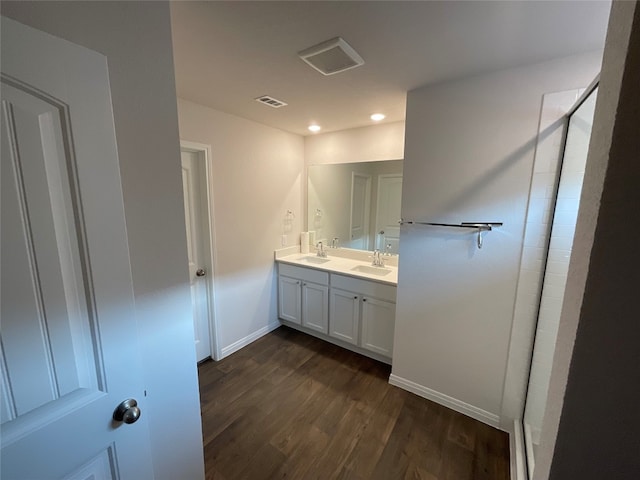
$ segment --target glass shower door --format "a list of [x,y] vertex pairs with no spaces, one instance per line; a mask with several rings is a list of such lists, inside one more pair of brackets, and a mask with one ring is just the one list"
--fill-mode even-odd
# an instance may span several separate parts
[[576,223],[597,94],[596,87],[570,116],[556,198],[538,316],[523,423],[529,478],[533,477],[537,449],[540,442],[553,359]]

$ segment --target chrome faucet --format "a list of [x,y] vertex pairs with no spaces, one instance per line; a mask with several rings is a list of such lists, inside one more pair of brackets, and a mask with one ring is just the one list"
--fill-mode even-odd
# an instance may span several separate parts
[[338,237],[334,237],[332,240],[331,244],[331,248],[333,248],[335,249],[339,247],[339,239]]
[[376,249],[376,250],[373,251],[373,257],[372,266],[380,266],[380,267],[384,266],[384,260],[382,256],[380,251]]
[[391,256],[391,251],[392,245],[391,243],[387,243],[385,247],[385,251],[384,255],[389,256]]
[[316,245],[317,251],[317,256],[320,257],[326,258],[327,256],[327,254],[325,250],[324,249],[322,241],[318,241]]

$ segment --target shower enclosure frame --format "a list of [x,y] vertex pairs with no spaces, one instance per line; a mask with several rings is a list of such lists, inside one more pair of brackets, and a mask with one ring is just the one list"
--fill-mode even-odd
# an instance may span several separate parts
[[535,463],[533,444],[531,440],[530,429],[525,421],[525,417],[531,386],[531,378],[535,348],[535,344],[538,331],[539,321],[544,291],[544,281],[546,277],[548,268],[550,247],[552,240],[554,221],[557,208],[559,190],[567,148],[567,144],[570,124],[572,116],[576,113],[598,88],[600,77],[598,74],[564,116],[562,139],[556,178],[554,184],[553,198],[554,200],[550,210],[549,223],[544,251],[543,264],[541,276],[542,280],[539,291],[536,309],[534,329],[535,333],[530,351],[528,375],[525,397],[521,420],[521,426],[523,434],[522,442],[525,455],[525,475],[532,480]]

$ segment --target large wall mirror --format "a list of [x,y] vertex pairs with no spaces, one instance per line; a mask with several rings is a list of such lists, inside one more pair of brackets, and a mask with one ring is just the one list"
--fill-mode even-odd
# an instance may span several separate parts
[[335,237],[342,247],[365,250],[378,250],[397,254],[399,245],[399,227],[402,185],[402,160],[320,165],[309,166],[308,183],[308,196],[307,229],[315,232],[315,239],[330,244]]

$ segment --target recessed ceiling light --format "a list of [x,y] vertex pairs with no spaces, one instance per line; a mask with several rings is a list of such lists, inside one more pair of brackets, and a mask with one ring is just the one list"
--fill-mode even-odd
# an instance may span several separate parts
[[321,130],[321,127],[319,125],[314,124],[312,125],[311,125],[307,128],[312,132],[317,132]]
[[380,121],[384,119],[385,117],[385,115],[381,113],[375,113],[370,116],[371,120],[376,121]]

